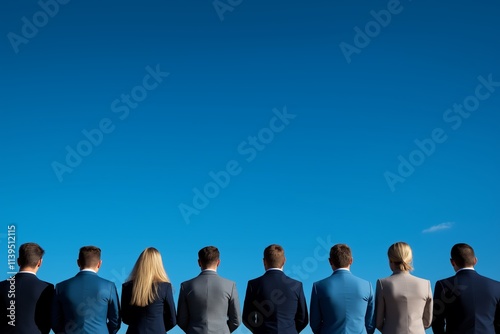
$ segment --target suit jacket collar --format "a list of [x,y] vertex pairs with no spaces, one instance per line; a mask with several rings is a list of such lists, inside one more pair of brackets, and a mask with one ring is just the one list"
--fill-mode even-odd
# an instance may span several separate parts
[[332,277],[334,275],[351,275],[353,274],[349,271],[351,270],[336,270],[332,273]]
[[38,278],[35,274],[26,272],[17,272],[19,273],[15,274],[15,277],[18,278],[22,277],[30,279],[34,279],[38,280]]
[[283,271],[281,270],[267,270],[264,275],[285,275]]
[[479,274],[474,270],[461,270],[457,272],[456,272],[455,276],[474,276]]
[[96,273],[92,271],[81,271],[75,276],[84,275],[97,276],[97,273]]

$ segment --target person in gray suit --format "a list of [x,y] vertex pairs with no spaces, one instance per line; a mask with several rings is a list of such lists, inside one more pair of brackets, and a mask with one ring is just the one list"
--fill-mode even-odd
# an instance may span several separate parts
[[226,279],[221,277],[217,274],[217,269],[220,263],[220,254],[218,249],[213,246],[208,246],[201,249],[198,253],[198,263],[202,271],[198,276],[181,284],[179,295],[178,304],[177,324],[186,334],[228,334],[236,330],[239,326],[241,322],[241,317],[239,300],[235,282]]
[[430,281],[425,279],[419,278],[410,274],[413,269],[412,264],[412,251],[409,245],[403,242],[397,242],[389,247],[388,254],[390,268],[394,272],[391,276],[384,278],[378,280],[376,290],[376,304],[375,308],[376,320],[376,327],[382,334],[425,334],[425,330],[431,326],[432,319],[433,301]]

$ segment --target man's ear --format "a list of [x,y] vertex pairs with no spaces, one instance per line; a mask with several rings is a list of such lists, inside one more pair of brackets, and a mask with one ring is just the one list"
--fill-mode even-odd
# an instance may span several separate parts
[[99,260],[98,264],[97,265],[97,269],[99,269],[100,268],[102,264],[102,260]]
[[41,267],[43,259],[41,257],[40,259],[37,263],[37,266],[38,268]]
[[217,268],[219,266],[221,261],[220,260],[219,258],[217,261],[217,266],[216,264]]
[[77,266],[81,269],[80,261],[81,260],[77,259]]
[[475,266],[476,265],[478,261],[477,257],[475,257],[474,260],[474,262],[473,266]]

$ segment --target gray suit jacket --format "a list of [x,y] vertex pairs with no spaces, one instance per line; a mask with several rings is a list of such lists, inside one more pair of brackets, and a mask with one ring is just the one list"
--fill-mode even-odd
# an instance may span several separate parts
[[202,271],[198,276],[181,284],[178,303],[177,325],[187,334],[228,334],[234,331],[241,324],[241,317],[239,300],[235,282],[222,278],[214,271]]
[[377,280],[376,295],[376,328],[384,334],[424,334],[426,328],[431,327],[432,318],[433,302],[430,281],[416,277],[404,272],[397,272],[386,278]]

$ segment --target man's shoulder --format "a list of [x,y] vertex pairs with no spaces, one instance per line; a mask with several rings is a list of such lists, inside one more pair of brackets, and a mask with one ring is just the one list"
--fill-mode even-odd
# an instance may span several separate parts
[[214,279],[215,279],[226,285],[234,285],[236,284],[235,281],[228,279],[219,275],[216,275]]

